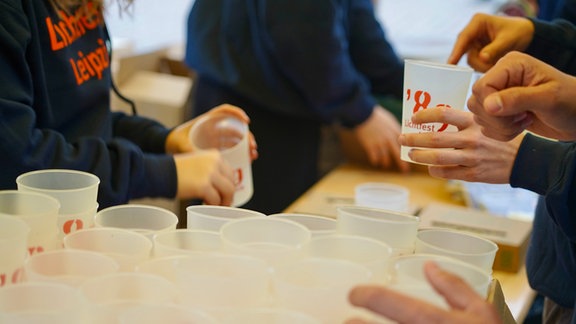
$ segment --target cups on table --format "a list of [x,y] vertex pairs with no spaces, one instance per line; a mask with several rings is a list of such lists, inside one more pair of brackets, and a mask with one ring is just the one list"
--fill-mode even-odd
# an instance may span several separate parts
[[217,149],[221,152],[222,156],[230,165],[234,172],[236,189],[233,200],[232,206],[240,206],[244,204],[252,197],[253,191],[251,161],[249,147],[249,132],[247,124],[234,116],[223,114],[213,114],[201,117],[190,129],[189,135],[192,146],[198,150]]
[[[473,74],[473,69],[465,67],[434,62],[430,62],[414,60],[405,60],[404,77],[404,92],[402,122],[402,134],[413,133],[454,131],[457,129],[452,125],[442,124],[438,123],[418,124],[414,124],[411,120],[413,114],[423,109],[432,108],[440,105],[455,109],[464,109],[470,86]],[[413,162],[408,155],[411,147],[401,146],[401,157],[404,161]]]
[[306,313],[318,319],[323,323],[340,323],[344,319],[349,318],[352,314],[353,307],[348,303],[348,294],[351,288],[359,284],[368,283],[371,279],[371,272],[365,267],[349,261],[323,258],[306,258],[293,263],[276,268],[273,277],[273,286],[275,306],[282,308],[292,309]]
[[496,253],[499,245],[489,240],[470,233],[448,229],[440,228],[420,229],[417,234],[415,253],[434,254],[452,257],[476,266],[480,268],[489,274],[492,274],[492,268]]
[[194,205],[186,207],[187,217],[187,229],[198,229],[219,232],[223,225],[228,222],[235,219],[251,217],[266,217],[266,215],[262,213],[248,209],[226,206],[204,205]]
[[479,294],[485,298],[487,296],[491,278],[491,276],[481,269],[468,263],[453,258],[440,255],[424,254],[413,254],[394,257],[390,261],[389,276],[389,281],[387,287],[426,301],[448,310],[448,305],[442,296],[435,291],[428,281],[423,270],[424,264],[431,261],[436,263],[439,267],[443,269],[459,276]]
[[143,234],[151,240],[154,234],[172,230],[175,230],[178,222],[178,218],[172,211],[162,208],[153,206],[136,204],[126,204],[106,208],[98,212],[94,218],[94,223],[95,227],[108,227],[121,228],[134,231]]
[[30,191],[37,192],[49,195],[55,198],[60,202],[59,219],[61,237],[73,231],[85,228],[90,228],[93,224],[93,218],[98,206],[97,199],[98,188],[100,181],[98,177],[90,173],[81,171],[61,169],[44,169],[25,173],[17,177],[16,182],[19,191]]
[[365,266],[371,271],[373,279],[377,281],[387,276],[387,262],[393,255],[394,251],[388,244],[370,237],[344,234],[334,234],[334,235],[312,238],[310,242],[306,247],[306,255],[311,257],[337,259],[349,261]]
[[118,272],[120,267],[118,263],[112,258],[104,254],[86,250],[61,249],[59,250],[49,251],[31,256],[24,266],[26,280],[30,282],[53,282],[66,284],[76,287],[91,278],[108,274]]
[[409,190],[405,187],[398,185],[386,183],[380,183],[372,182],[370,183],[364,183],[360,184],[355,187],[355,204],[359,206],[377,208],[401,212],[408,212],[409,208]]
[[265,260],[272,266],[276,266],[293,262],[303,256],[303,247],[310,241],[311,235],[310,231],[304,226],[296,222],[276,217],[252,217],[233,220],[223,225],[220,231],[223,245],[224,252],[249,255],[261,258]]
[[81,294],[87,301],[87,314],[94,324],[105,323],[117,323],[118,318],[123,312],[128,310],[133,307],[151,304],[177,304],[179,300],[177,289],[171,282],[160,276],[145,273],[129,272],[120,272],[96,277],[84,282],[78,289]]
[[201,230],[181,229],[157,233],[153,238],[153,256],[156,258],[177,255],[193,254],[215,252],[221,251],[221,240],[219,232]]
[[59,233],[57,223],[58,211],[60,207],[60,203],[54,198],[45,194],[33,192],[25,192],[13,190],[0,191],[0,215],[11,216],[22,220],[29,226],[28,243],[28,251],[30,255],[49,250],[56,249],[61,247],[61,243],[58,237]]
[[312,237],[316,237],[334,234],[337,230],[337,221],[333,218],[322,216],[306,214],[288,213],[277,213],[267,216],[270,217],[278,217],[289,220],[294,221],[303,225],[309,229],[311,233]]
[[17,217],[6,215],[0,215],[0,287],[21,282],[23,267],[28,256],[28,237],[30,228],[25,221]]
[[16,285],[0,288],[0,323],[24,323],[47,324],[76,323],[86,323],[90,318],[86,316],[85,309],[86,304],[77,289],[65,284],[41,282],[26,282]]
[[152,247],[152,241],[142,234],[129,230],[117,228],[101,227],[103,228],[95,228],[85,229],[66,235],[63,241],[65,249],[76,249],[87,250],[105,254],[113,258],[120,266],[120,271],[133,271],[137,264],[150,258]]
[[338,224],[338,232],[344,234],[355,235],[369,237],[379,240],[389,245],[393,250],[393,254],[406,254],[413,253],[419,222],[419,218],[408,214],[381,209],[357,206],[341,206],[337,208]]
[[175,282],[181,293],[182,303],[189,306],[209,309],[214,308],[235,308],[258,307],[266,306],[269,300],[270,279],[269,266],[264,260],[250,256],[227,254],[202,254],[181,258],[174,265]]

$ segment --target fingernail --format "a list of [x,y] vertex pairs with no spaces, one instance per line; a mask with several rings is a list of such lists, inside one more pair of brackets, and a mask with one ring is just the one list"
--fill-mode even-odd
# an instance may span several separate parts
[[500,112],[503,108],[503,104],[501,98],[497,93],[496,95],[492,95],[487,98],[484,103],[484,107],[487,112],[492,113],[496,113]]

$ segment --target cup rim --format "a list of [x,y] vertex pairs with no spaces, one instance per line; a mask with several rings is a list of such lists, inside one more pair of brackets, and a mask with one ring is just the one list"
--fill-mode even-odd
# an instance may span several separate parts
[[[353,205],[344,205],[336,207],[338,212],[342,212],[353,215],[353,217],[376,222],[383,222],[399,224],[410,224],[414,223],[418,224],[420,221],[419,217],[412,215],[408,213],[391,210],[382,209],[378,208],[361,206]],[[351,210],[358,210],[367,211],[386,214],[390,214],[402,217],[406,219],[404,220],[378,219],[370,216],[354,214],[349,211]]]
[[[92,189],[100,184],[100,180],[99,177],[89,172],[77,170],[69,169],[41,169],[27,172],[20,175],[16,178],[16,183],[26,188],[34,189],[34,191],[51,192],[49,191],[58,192],[67,192],[80,191]],[[39,174],[45,174],[48,173],[58,173],[77,174],[82,175],[94,182],[89,185],[81,188],[61,189],[43,188],[33,187],[26,183],[25,180],[27,177]]]
[[[464,256],[480,256],[492,254],[497,252],[499,248],[497,244],[490,240],[485,238],[468,232],[451,229],[439,228],[428,228],[417,232],[416,237],[416,241],[426,246],[428,246],[443,252],[455,255]],[[486,251],[482,252],[465,252],[452,250],[442,246],[437,245],[427,241],[421,239],[420,235],[426,235],[425,232],[439,232],[446,233],[463,236],[481,242],[486,246],[491,248]]]
[[474,72],[474,71],[471,67],[445,63],[442,62],[428,61],[416,59],[404,59],[404,62],[420,66],[435,67],[443,69],[460,71],[465,72]]

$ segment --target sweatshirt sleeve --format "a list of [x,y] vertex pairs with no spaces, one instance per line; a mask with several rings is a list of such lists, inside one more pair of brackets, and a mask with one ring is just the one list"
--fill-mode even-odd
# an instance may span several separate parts
[[372,95],[372,82],[379,82],[382,86],[377,90],[382,91],[390,85],[390,92],[397,92],[401,79],[387,79],[398,77],[399,62],[384,38],[383,30],[375,19],[372,5],[369,0],[339,1],[309,1],[275,0],[266,2],[262,17],[263,30],[267,31],[266,40],[268,47],[286,76],[297,86],[304,99],[324,121],[339,120],[344,126],[354,126],[360,124],[369,117],[376,102]]
[[542,138],[528,133],[520,146],[511,174],[510,183],[513,187],[520,187],[537,193],[544,196],[548,212],[558,226],[567,236],[576,242],[576,143],[558,142]]
[[531,43],[525,52],[543,61],[568,74],[576,75],[576,27],[568,21],[562,19],[558,19],[551,22],[547,22],[531,19],[535,27],[535,31],[533,39]]

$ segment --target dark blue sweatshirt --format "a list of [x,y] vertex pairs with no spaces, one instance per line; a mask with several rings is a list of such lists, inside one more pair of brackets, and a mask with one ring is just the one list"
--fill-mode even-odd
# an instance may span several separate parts
[[102,15],[93,9],[56,13],[47,0],[0,0],[0,156],[0,189],[16,188],[15,180],[18,175],[31,170],[53,168],[72,169],[91,172],[101,179],[98,201],[101,207],[124,203],[130,199],[146,196],[174,197],[176,190],[176,172],[173,158],[163,154],[168,130],[158,123],[147,119],[111,112],[109,107],[110,77],[109,58],[106,44],[107,40]]
[[189,17],[188,42],[185,62],[203,77],[235,90],[241,95],[252,100],[261,106],[292,116],[329,123],[338,122],[347,126],[356,126],[367,119],[376,103],[372,94],[402,96],[403,65],[386,39],[384,33],[375,16],[371,0],[196,0]]
[[[576,308],[576,302],[576,142],[566,143],[547,140],[528,134],[524,139],[517,155],[510,179],[511,185],[531,190],[542,195],[535,214],[532,237],[529,247],[526,264],[528,277],[531,287],[565,308]],[[533,41],[526,52],[572,75],[576,75],[576,27],[564,20],[558,20],[553,23],[535,22],[535,33]],[[571,323],[576,323],[576,318],[572,318]]]

